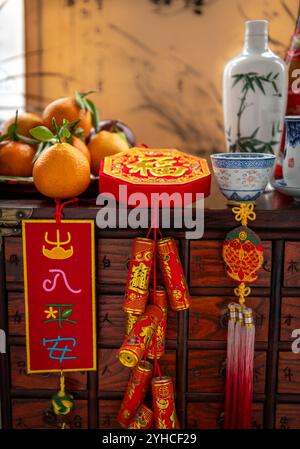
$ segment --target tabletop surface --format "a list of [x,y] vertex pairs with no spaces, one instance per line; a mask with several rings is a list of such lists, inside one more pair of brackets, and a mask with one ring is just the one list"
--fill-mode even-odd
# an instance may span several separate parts
[[[275,229],[300,230],[300,203],[295,202],[293,198],[282,194],[277,191],[265,192],[257,201],[255,208],[257,218],[253,227],[265,229]],[[53,200],[32,194],[32,195],[25,194],[22,199],[22,186],[17,186],[20,188],[14,194],[8,193],[0,186],[0,209],[12,208],[17,209],[29,208],[34,210],[33,218],[48,218],[53,216],[55,204]],[[233,214],[224,197],[220,192],[214,179],[212,177],[211,193],[209,197],[205,199],[205,225],[211,228],[219,228],[231,226],[234,224]],[[76,217],[94,218],[99,208],[96,204],[97,190],[96,187],[91,197],[81,197],[77,203],[69,205],[64,209],[65,218],[78,218]]]

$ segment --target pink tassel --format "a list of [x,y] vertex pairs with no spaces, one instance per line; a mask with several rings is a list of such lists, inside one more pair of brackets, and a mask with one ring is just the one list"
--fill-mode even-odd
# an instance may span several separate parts
[[234,348],[235,330],[235,326],[237,318],[236,307],[237,304],[233,303],[228,304],[229,314],[228,324],[227,345],[227,350],[226,373],[226,380],[225,403],[225,421],[224,425],[225,429],[229,429],[230,427],[231,414],[232,404],[232,397],[233,385],[234,367],[233,369],[234,361]]
[[240,356],[241,334],[241,330],[242,326],[243,318],[241,307],[239,304],[236,304],[237,320],[235,326],[234,340],[233,351],[234,352],[233,357],[233,379],[232,402],[230,424],[230,429],[235,429],[237,426],[237,421],[239,413],[238,405],[239,395],[239,390],[238,386],[240,373],[240,362],[241,364]]
[[238,410],[236,422],[234,427],[239,429],[243,428],[244,401],[244,393],[243,393],[245,382],[245,364],[246,342],[246,329],[244,325],[243,309],[241,307],[241,319],[242,319],[240,335],[239,360],[238,388]]
[[244,338],[245,342],[244,355],[244,367],[243,371],[244,375],[244,381],[242,386],[241,395],[243,395],[243,410],[241,428],[246,429],[251,428],[252,424],[252,413],[253,391],[253,369],[254,355],[255,333],[255,328],[252,309],[248,308],[243,308],[244,326]]

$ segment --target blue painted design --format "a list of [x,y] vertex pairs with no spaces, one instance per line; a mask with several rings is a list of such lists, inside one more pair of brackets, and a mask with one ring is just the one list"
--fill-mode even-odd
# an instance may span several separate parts
[[219,168],[242,169],[262,169],[269,168],[273,167],[275,160],[275,156],[273,155],[262,154],[252,153],[227,153],[225,154],[219,154],[211,155],[212,162],[215,166]]
[[286,123],[286,139],[287,145],[292,147],[294,148],[298,145],[300,144],[300,118],[298,117],[289,117],[285,119]]
[[[262,191],[258,191],[255,195],[250,195],[240,196],[235,190],[230,197],[227,199],[235,201],[239,201],[243,202],[244,201],[254,201],[261,195]],[[221,191],[223,190],[221,189],[220,189]]]

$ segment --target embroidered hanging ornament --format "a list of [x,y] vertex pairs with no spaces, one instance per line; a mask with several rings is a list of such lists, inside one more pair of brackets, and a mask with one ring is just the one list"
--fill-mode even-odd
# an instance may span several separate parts
[[241,222],[241,226],[234,229],[227,234],[223,243],[223,256],[228,276],[240,283],[234,290],[234,294],[238,299],[238,303],[229,303],[228,308],[229,312],[227,346],[227,358],[225,404],[225,429],[247,429],[251,427],[252,421],[253,375],[254,344],[255,338],[255,328],[252,309],[246,307],[245,298],[251,294],[251,289],[245,284],[255,282],[264,259],[263,248],[261,241],[257,234],[247,226],[248,220],[255,221],[254,203],[242,203],[232,208],[236,221]]
[[[44,373],[55,372],[60,373],[60,389],[52,398],[52,408],[57,418],[58,427],[62,429],[69,428],[70,419],[69,414],[74,408],[74,397],[65,390],[65,372],[91,371],[97,369],[96,356],[96,309],[94,277],[94,222],[90,220],[65,220],[62,211],[63,207],[78,200],[74,199],[61,203],[60,199],[55,199],[56,205],[54,220],[22,220],[24,282],[25,311],[26,325],[27,373]],[[82,268],[82,260],[86,266],[83,272]]]

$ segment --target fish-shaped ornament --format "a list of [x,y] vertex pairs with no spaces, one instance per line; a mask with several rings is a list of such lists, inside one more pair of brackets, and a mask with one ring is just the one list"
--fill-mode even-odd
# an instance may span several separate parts
[[257,279],[257,274],[263,263],[264,257],[263,247],[260,239],[256,233],[246,226],[240,226],[233,229],[227,234],[223,243],[223,258],[225,262],[227,270],[227,274],[233,279],[240,282],[255,282]]

